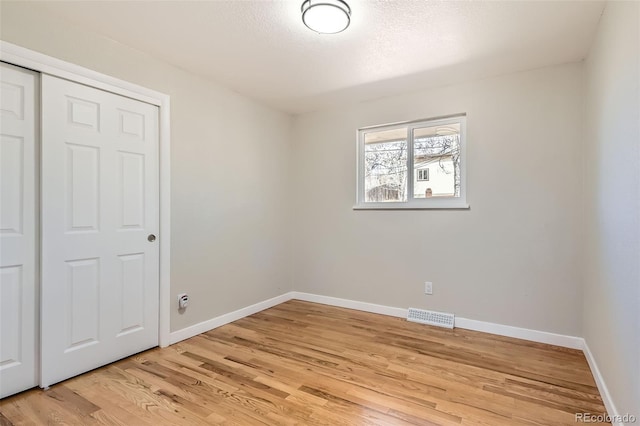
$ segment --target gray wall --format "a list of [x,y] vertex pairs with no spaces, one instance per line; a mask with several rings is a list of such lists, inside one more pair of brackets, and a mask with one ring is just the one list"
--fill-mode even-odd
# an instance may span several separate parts
[[[290,291],[289,215],[287,186],[289,165],[291,116],[263,106],[216,84],[155,59],[150,56],[43,13],[35,3],[13,3],[1,2],[0,39],[171,95],[171,225],[172,229],[171,288],[172,302],[171,327],[173,331]],[[183,291],[191,294],[191,304],[184,315],[179,315],[174,297]]]
[[585,263],[584,310],[584,337],[594,356],[620,414],[631,413],[640,419],[640,167],[640,39],[639,27],[640,4],[636,2],[609,2],[601,19],[597,36],[585,65],[585,98],[584,139],[587,156],[584,168],[586,195],[585,202],[587,245]]
[[[570,64],[377,100],[298,116],[294,124],[293,142],[295,231],[294,246],[294,286],[295,290],[398,307],[416,307],[451,312],[462,317],[577,336],[581,335],[582,158],[581,139],[581,64]],[[469,211],[352,211],[355,201],[356,129],[365,126],[432,117],[467,112],[468,180]],[[424,295],[424,281],[434,282],[434,295]]]

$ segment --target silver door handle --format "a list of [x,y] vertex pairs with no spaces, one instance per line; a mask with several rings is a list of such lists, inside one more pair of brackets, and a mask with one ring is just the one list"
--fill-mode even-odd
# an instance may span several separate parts
[[147,238],[149,242],[154,242],[156,240],[156,236],[153,234],[149,234]]

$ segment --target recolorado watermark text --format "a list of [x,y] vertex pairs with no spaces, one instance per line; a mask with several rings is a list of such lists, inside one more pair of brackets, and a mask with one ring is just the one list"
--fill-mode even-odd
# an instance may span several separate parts
[[611,416],[607,414],[578,413],[575,413],[575,422],[584,423],[626,423],[635,423],[637,420],[636,416],[631,414],[617,415]]

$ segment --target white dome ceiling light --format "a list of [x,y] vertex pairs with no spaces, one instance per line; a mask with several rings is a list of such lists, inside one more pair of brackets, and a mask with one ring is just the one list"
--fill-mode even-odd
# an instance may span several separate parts
[[350,20],[351,10],[347,3],[341,0],[307,0],[302,3],[301,11],[303,23],[309,28],[314,31],[321,34],[332,34],[344,31],[350,25]]

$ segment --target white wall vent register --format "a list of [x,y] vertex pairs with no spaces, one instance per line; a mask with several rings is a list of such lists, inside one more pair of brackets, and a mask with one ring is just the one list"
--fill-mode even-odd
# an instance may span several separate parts
[[453,329],[454,327],[454,314],[431,311],[413,308],[409,308],[408,313],[407,320],[413,322]]

